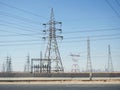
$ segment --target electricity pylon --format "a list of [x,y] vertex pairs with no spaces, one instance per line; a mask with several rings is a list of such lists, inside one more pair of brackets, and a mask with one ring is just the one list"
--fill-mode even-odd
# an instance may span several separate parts
[[64,72],[64,68],[63,67],[61,58],[58,46],[57,39],[58,38],[64,39],[63,38],[63,36],[61,36],[57,35],[57,31],[62,32],[62,29],[60,29],[56,28],[56,25],[60,25],[63,23],[61,22],[55,21],[54,15],[53,8],[51,10],[51,14],[50,19],[48,23],[44,23],[43,25],[44,25],[46,29],[42,31],[46,34],[46,36],[42,38],[46,40],[47,38],[48,42],[47,40],[47,45],[45,53],[45,59],[51,60],[47,63],[50,64],[47,66],[51,67],[51,71],[54,72]]
[[11,57],[8,57],[7,55],[6,66],[6,72],[12,72],[12,68]]
[[24,71],[26,72],[30,72],[30,57],[28,53],[27,59],[26,66],[25,64]]
[[111,48],[109,44],[108,47],[108,72],[114,72],[113,66],[111,53]]
[[92,65],[91,61],[90,48],[90,41],[88,37],[87,44],[87,64],[86,71],[88,72],[92,72]]
[[89,79],[92,80],[92,65],[91,60],[90,47],[90,41],[88,37],[87,44],[87,66],[86,70],[89,74]]

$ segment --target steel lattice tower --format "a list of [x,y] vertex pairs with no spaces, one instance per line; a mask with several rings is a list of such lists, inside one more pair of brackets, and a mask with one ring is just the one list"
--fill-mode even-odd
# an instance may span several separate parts
[[57,40],[57,38],[59,38],[63,39],[63,36],[56,35],[58,34],[55,32],[59,31],[62,32],[62,30],[55,27],[62,24],[62,22],[55,21],[53,9],[52,7],[51,11],[51,15],[50,19],[48,23],[43,24],[46,28],[46,29],[42,31],[47,34],[45,35],[47,36],[43,37],[43,39],[47,39],[48,41],[45,53],[45,59],[48,59],[52,61],[48,62],[50,67],[51,67],[51,71],[54,72],[64,72],[64,70],[61,59],[59,50]]
[[108,46],[108,72],[113,72],[114,71],[113,66],[111,53],[111,48],[109,44]]
[[30,57],[28,53],[27,60],[24,70],[26,72],[30,72]]
[[6,72],[12,72],[12,68],[11,57],[8,57],[7,55],[6,66]]
[[3,67],[2,72],[5,72],[5,64],[3,62]]
[[86,71],[88,72],[92,72],[92,65],[91,61],[90,48],[90,41],[88,37],[87,44],[87,64]]

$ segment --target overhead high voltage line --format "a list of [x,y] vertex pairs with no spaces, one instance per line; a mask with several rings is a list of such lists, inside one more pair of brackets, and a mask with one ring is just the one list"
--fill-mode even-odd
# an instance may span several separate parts
[[[108,28],[104,29],[88,29],[90,30],[87,29],[83,30],[79,31],[81,30],[69,32],[63,32],[63,34],[78,33],[81,32],[96,32],[103,31],[101,32],[108,31],[120,30],[120,28]],[[75,30],[75,29],[74,28],[74,30]]]
[[[41,42],[37,43],[26,43],[14,44],[0,44],[0,46],[4,47],[5,46],[15,46],[28,45],[39,45],[44,43],[39,43]],[[120,39],[120,37],[115,37],[117,38],[108,38],[96,39],[91,39],[91,41],[95,41],[104,40],[109,40],[116,39]],[[78,43],[82,41],[87,41],[85,40],[79,40],[75,41],[66,41],[61,43],[70,43],[73,42],[71,43],[75,42]],[[58,41],[58,43],[59,43],[59,42]]]
[[28,45],[39,45],[43,43],[26,43],[28,44],[24,43],[20,43],[22,44],[4,44],[0,45],[0,46],[4,47],[5,46],[15,46]]
[[[95,41],[104,40],[110,40],[117,39],[115,40],[120,39],[120,35],[119,37],[109,38],[103,38],[91,39],[91,41]],[[64,43],[74,43],[74,42],[78,43],[82,41],[85,41],[86,43],[86,39],[82,39],[78,40],[74,41],[76,40],[72,41],[74,40],[70,41],[61,42]],[[87,37],[86,36],[86,38],[87,38]]]
[[39,41],[40,43],[40,39],[35,39],[33,40],[19,40],[15,41],[17,40],[13,41],[14,40],[8,41],[0,41],[0,43],[7,43],[20,42],[28,42]]
[[38,25],[43,24],[37,21],[32,20],[27,18],[15,15],[10,15],[12,14],[2,11],[0,11],[1,12],[0,15],[10,17],[15,19],[20,20],[24,22],[32,23],[33,24]]
[[35,30],[31,30],[22,28],[14,25],[5,24],[1,24],[0,22],[0,25],[9,27],[13,28],[24,31],[33,32],[37,32]]
[[27,11],[27,10],[16,7],[3,2],[0,2],[0,4],[10,8],[12,8],[22,12],[30,14],[35,16],[40,17],[44,19],[49,19],[42,16],[29,11]]
[[112,5],[109,1],[110,0],[105,0],[106,2],[109,6],[115,13],[120,19],[120,14],[118,12]]
[[[107,29],[91,29],[91,30],[82,30],[81,31],[79,30],[79,31],[74,31],[74,32],[63,32],[63,34],[70,34],[70,33],[73,34],[73,33],[77,33],[78,34],[78,33],[82,33],[82,32],[103,32],[104,31],[105,32],[105,31],[117,31],[120,30],[120,28],[107,28]],[[33,30],[29,32],[37,32],[32,34],[24,33],[22,34],[17,32],[12,32],[7,30],[2,30],[0,29],[0,31],[2,31],[2,32],[14,33],[14,34],[0,35],[0,37],[6,37],[6,36],[29,36],[29,35],[42,35],[42,33],[38,32],[35,31],[35,30]],[[6,25],[3,24],[5,27]],[[24,30],[24,29],[21,29],[21,30]],[[80,37],[80,38],[83,38],[83,37]],[[14,27],[15,29],[16,27]],[[27,31],[29,31],[28,29]],[[98,35],[97,37],[99,37]],[[71,37],[74,38],[74,37]],[[17,29],[18,29],[18,28]],[[20,29],[20,28],[19,28]],[[108,34],[107,34],[108,35]],[[103,35],[104,36],[104,35]],[[86,36],[85,36],[86,37]],[[96,37],[96,36],[95,37]]]
[[4,20],[0,20],[1,23],[4,23],[16,26],[22,27],[23,28],[32,29],[33,27],[26,26],[24,25],[18,24],[11,22],[9,22]]
[[[11,45],[9,46],[14,45],[23,45],[21,44],[22,42],[24,46],[25,43],[26,44],[29,42],[36,42],[40,42],[40,39],[33,39],[31,40],[16,40],[4,41],[0,41],[0,46],[7,46]],[[104,37],[98,38],[91,38],[91,41],[95,41],[104,40],[109,40],[116,39],[120,39],[120,36],[116,36],[118,37],[106,37],[102,38]],[[74,42],[86,41],[87,38],[86,36],[86,39],[83,39],[77,38],[77,41],[76,40],[72,40],[63,42],[64,43]],[[19,44],[14,44],[17,43]],[[28,44],[30,44],[32,43],[30,43]],[[42,42],[41,44],[43,44]],[[69,37],[69,39],[70,39],[70,38]],[[59,43],[59,42],[58,41],[58,43]],[[6,43],[7,43],[7,44],[6,45]],[[11,43],[13,44],[10,44]],[[35,43],[35,44],[36,44],[37,43]],[[33,45],[33,43],[32,44]]]
[[[94,35],[88,37],[92,38],[103,37],[105,37],[118,36],[120,36],[120,33],[116,33],[118,34],[111,34],[99,35]],[[82,37],[76,36],[78,37],[69,37],[64,39],[76,39],[87,38],[87,36],[80,36]]]
[[[35,43],[26,43],[14,44],[0,44],[0,46],[4,47],[5,46],[16,46],[29,45],[39,45],[44,43],[39,43],[41,42],[37,43],[39,42]],[[105,40],[118,39],[120,39],[120,37],[116,37],[118,38],[110,38],[98,39],[90,40],[92,41]],[[73,42],[79,43],[81,41],[87,41],[85,40],[81,40],[77,41],[67,41],[63,43],[72,43],[70,42],[74,43]],[[59,42],[58,41],[58,43],[59,43]]]
[[[2,32],[14,33],[14,34],[6,34],[6,35],[0,35],[0,37],[14,37],[14,36],[42,36],[43,34],[39,32],[37,33],[37,32],[36,33],[30,33],[29,35],[28,33],[18,33],[18,32],[13,32],[13,31],[12,32],[7,30],[0,30],[0,31],[2,31]],[[111,34],[109,35],[109,34],[106,34],[106,35],[92,35],[88,37],[94,38],[94,37],[106,37],[106,36],[120,36],[120,34],[118,33],[117,34]],[[78,35],[77,37],[66,37],[65,39],[77,39],[77,38],[86,38],[87,36],[81,36],[79,37]],[[20,29],[21,28],[13,27],[22,30],[33,32],[35,31],[25,30],[25,29]],[[119,30],[119,29],[109,29],[109,31],[112,31],[112,30]],[[100,32],[102,29],[101,30],[95,30],[95,31],[99,31]],[[78,33],[78,32],[74,32],[74,33]],[[70,32],[71,34],[74,34]],[[108,30],[106,29],[107,32]],[[91,31],[93,31],[92,29]],[[87,32],[87,31],[84,31]],[[64,33],[67,34],[67,33]],[[90,32],[88,31],[88,32]],[[6,26],[6,25],[5,25]],[[80,31],[79,31],[80,32]],[[82,31],[81,31],[82,32]],[[68,32],[69,33],[69,32]],[[37,38],[37,37],[36,38]]]
[[[5,30],[0,30],[0,31],[10,33],[14,33],[12,34],[0,35],[0,37],[9,37],[22,36],[30,37],[33,36],[39,36],[37,35],[41,36],[41,34],[39,33],[34,33],[30,34],[26,33],[28,34],[24,33],[20,33],[11,31]],[[37,38],[39,37],[34,37]]]
[[120,2],[117,0],[115,0],[119,7],[120,7]]
[[20,34],[17,33],[16,34],[12,34],[0,35],[0,37],[8,37],[21,36],[39,36],[37,35],[41,36],[41,33],[37,33],[27,34],[26,33],[22,34],[18,33]]

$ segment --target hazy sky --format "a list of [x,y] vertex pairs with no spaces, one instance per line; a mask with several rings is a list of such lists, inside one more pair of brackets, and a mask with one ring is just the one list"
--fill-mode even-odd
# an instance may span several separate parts
[[107,67],[108,55],[108,46],[110,43],[111,47],[112,59],[115,72],[116,71],[120,71],[120,1],[118,0],[63,0],[0,0],[0,70],[2,70],[2,65],[6,60],[6,55],[11,56],[12,60],[12,62],[13,70],[18,71],[23,71],[24,69],[24,65],[25,65],[28,53],[29,53],[31,58],[38,58],[40,55],[40,50],[41,52],[42,50],[44,54],[45,44],[46,42],[43,41],[42,38],[44,35],[42,31],[42,30],[46,29],[42,26],[42,23],[45,23],[49,21],[51,8],[54,8],[54,12],[56,21],[60,21],[63,23],[62,28],[63,32],[61,35],[65,36],[64,37],[63,41],[58,40],[59,44],[59,48],[62,59],[63,64],[65,68],[65,71],[71,71],[72,64],[74,64],[70,55],[71,53],[76,54],[80,54],[81,57],[79,58],[78,63],[81,71],[86,69],[87,55],[87,37],[91,38],[90,39],[90,43],[91,55],[92,65],[93,69],[99,69],[103,70]]

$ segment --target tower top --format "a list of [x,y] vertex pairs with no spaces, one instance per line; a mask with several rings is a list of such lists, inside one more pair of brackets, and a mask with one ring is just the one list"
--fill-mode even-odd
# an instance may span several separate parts
[[52,7],[51,9],[51,13],[50,20],[53,21],[54,21],[55,17],[54,19],[54,11]]

